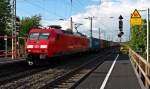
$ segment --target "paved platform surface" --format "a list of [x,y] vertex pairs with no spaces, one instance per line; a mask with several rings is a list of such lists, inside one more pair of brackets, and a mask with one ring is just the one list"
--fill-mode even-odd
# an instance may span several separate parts
[[[88,76],[88,78],[87,78],[76,87],[76,89],[142,89],[139,82],[137,77],[132,66],[130,61],[128,55],[122,54],[114,54],[112,55],[105,60],[103,64],[98,67],[95,71]],[[114,64],[114,65],[111,72],[110,71],[113,64]],[[110,72],[110,76],[108,72],[108,70]],[[113,61],[117,60],[116,61],[116,62]],[[118,55],[118,59],[117,57]]]
[[0,58],[0,64],[15,63],[16,62],[25,61],[25,59],[23,58],[17,59],[5,58]]

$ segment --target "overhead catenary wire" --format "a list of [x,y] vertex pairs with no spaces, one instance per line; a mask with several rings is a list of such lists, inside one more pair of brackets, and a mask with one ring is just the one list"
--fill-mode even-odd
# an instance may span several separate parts
[[[52,15],[58,16],[59,18],[64,18],[64,16],[62,16],[60,14],[57,14],[56,12],[52,12],[44,7],[42,7],[45,6],[44,4],[43,6],[40,5],[38,4],[37,3],[39,3],[39,2],[36,2],[36,3],[31,3],[29,0],[23,0],[26,1],[26,3],[30,4],[31,5],[41,9],[44,10],[44,14],[47,11],[47,13],[52,14]],[[80,1],[79,0],[65,0],[66,2],[62,2],[62,3],[67,3],[68,1],[71,1],[72,9],[76,7],[78,7],[79,8],[79,6],[82,6],[84,4]],[[68,5],[66,4],[66,6],[68,6],[69,7],[69,4]],[[72,13],[72,10],[69,12]],[[48,18],[44,18],[44,19],[48,19]],[[57,2],[56,3],[58,3],[58,1],[56,0]],[[74,3],[76,3],[75,5]],[[34,1],[34,0],[31,0]],[[54,10],[57,11],[57,10]],[[70,15],[71,16],[71,14]],[[69,3],[70,3],[70,2]],[[41,3],[40,3],[41,4]],[[42,13],[43,14],[43,13]],[[69,17],[69,16],[68,16]]]
[[[71,12],[73,14],[74,9],[77,8],[75,9],[80,8],[81,8],[82,4],[81,6],[80,4],[75,1],[77,0],[66,0],[66,4],[67,2],[66,6],[67,4],[71,6],[69,7],[72,8],[72,12],[71,11],[70,9],[70,15],[71,17]],[[72,1],[72,6],[70,5],[70,1]]]
[[52,12],[45,8],[40,5],[33,3],[29,2],[28,0],[24,0],[24,1],[32,6],[34,6],[40,9],[47,11],[47,13],[51,14],[52,15],[57,16],[62,18],[63,16],[60,15],[54,12]]

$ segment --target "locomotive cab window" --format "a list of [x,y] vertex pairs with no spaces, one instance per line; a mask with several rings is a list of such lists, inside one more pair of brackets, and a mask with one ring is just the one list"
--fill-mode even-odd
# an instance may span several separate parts
[[29,39],[32,40],[37,40],[39,36],[39,33],[32,33],[29,35]]
[[35,33],[31,33],[29,36],[29,39],[32,40],[47,40],[50,34],[51,33],[41,33],[33,32]]
[[40,33],[39,38],[39,40],[47,40],[49,37],[50,33]]

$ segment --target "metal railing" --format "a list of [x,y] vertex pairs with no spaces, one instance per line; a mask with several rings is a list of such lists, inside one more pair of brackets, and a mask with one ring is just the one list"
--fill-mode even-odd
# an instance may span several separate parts
[[129,51],[128,49],[129,53],[130,59],[138,74],[141,79],[142,80],[145,87],[145,88],[150,89],[150,63],[147,62],[146,59],[145,59],[135,52],[130,48],[129,47]]

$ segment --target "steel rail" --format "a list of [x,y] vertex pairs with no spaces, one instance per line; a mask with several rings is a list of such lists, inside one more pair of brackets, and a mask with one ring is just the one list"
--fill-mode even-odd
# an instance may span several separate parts
[[[105,59],[111,55],[111,54],[108,53],[110,52],[107,53],[104,55],[99,56],[95,58],[92,60],[91,60],[75,69],[67,73],[66,73],[63,75],[50,82],[50,83],[40,88],[41,89],[45,89],[60,88],[73,89],[82,81],[90,74],[100,65],[102,64]],[[84,70],[84,68],[90,65],[92,64],[95,66],[93,67],[89,70]],[[104,59],[102,60],[103,59],[99,60],[99,58],[102,58]],[[104,58],[103,57],[107,55],[108,56]],[[94,65],[93,62],[96,62]],[[70,83],[71,85],[71,86],[69,85]],[[75,76],[76,75],[78,76]]]

